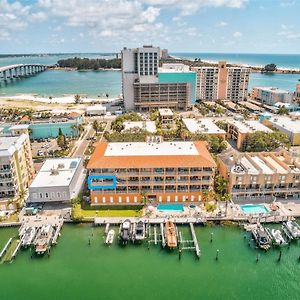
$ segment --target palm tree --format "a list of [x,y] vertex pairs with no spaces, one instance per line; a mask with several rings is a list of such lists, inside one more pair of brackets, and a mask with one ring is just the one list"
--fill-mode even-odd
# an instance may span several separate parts
[[79,104],[81,101],[81,96],[78,94],[77,94],[74,96],[74,100],[76,104]]

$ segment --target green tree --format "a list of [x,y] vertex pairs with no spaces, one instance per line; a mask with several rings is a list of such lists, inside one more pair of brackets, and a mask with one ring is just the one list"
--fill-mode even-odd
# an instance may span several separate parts
[[289,113],[289,112],[288,108],[287,108],[283,106],[282,106],[278,109],[277,114],[282,115],[288,115]]
[[273,72],[277,70],[277,66],[273,63],[265,65],[265,68],[264,66],[263,71],[268,72]]
[[74,100],[76,104],[82,103],[81,102],[81,96],[78,94],[77,93],[74,97]]

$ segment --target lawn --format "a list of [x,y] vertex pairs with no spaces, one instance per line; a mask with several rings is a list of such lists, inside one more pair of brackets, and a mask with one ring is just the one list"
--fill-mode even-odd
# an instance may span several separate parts
[[105,209],[99,210],[101,209],[82,209],[80,204],[75,204],[73,207],[73,218],[76,219],[88,218],[99,217],[141,217],[142,215],[142,211],[141,209],[137,210],[126,210],[122,209],[118,210],[114,209],[114,210]]

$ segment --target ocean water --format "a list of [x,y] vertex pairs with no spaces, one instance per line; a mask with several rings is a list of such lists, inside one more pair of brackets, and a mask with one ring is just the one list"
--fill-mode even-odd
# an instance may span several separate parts
[[[115,97],[121,94],[121,71],[77,71],[49,70],[29,78],[15,80],[6,84],[0,83],[0,95],[13,95],[22,93],[37,94],[41,96],[61,96],[67,94],[73,94],[77,93],[93,97],[104,96],[107,92],[110,97]],[[172,55],[189,58],[200,58],[213,61],[224,60],[234,63],[241,63],[257,65],[264,65],[268,63],[273,62],[282,67],[300,68],[300,55],[276,55],[254,54],[226,54],[192,53],[175,53]],[[77,56],[95,58],[106,57],[110,58],[115,56],[112,54],[51,54],[47,55],[21,56],[0,56],[0,66],[22,63],[31,63],[54,64],[60,59]],[[261,74],[255,73],[250,76],[249,92],[253,86],[274,86],[291,91],[295,91],[295,85],[300,81],[300,74]]]
[[[148,251],[147,244],[119,247],[116,242],[110,247],[104,246],[103,241],[104,228],[94,228],[90,225],[64,225],[58,245],[51,249],[50,257],[30,258],[30,250],[20,251],[14,262],[0,265],[1,293],[1,300],[28,300],[32,299],[55,300],[67,299],[80,300],[84,299],[127,300],[137,299],[150,300],[180,300],[184,299],[235,300],[245,299],[250,300],[280,300],[285,299],[294,300],[299,299],[299,287],[300,265],[298,258],[300,253],[300,248],[296,243],[291,245],[290,249],[282,247],[282,259],[278,263],[279,249],[272,249],[266,253],[248,246],[248,239],[244,239],[245,232],[239,229],[224,227],[196,227],[196,232],[202,253],[200,260],[196,259],[193,252],[184,251],[179,261],[177,251],[169,251],[153,244]],[[8,238],[16,234],[17,229],[0,229],[0,246],[1,250]],[[185,239],[190,239],[190,232],[188,227],[179,227]],[[219,250],[219,260],[215,259],[217,250]],[[209,241],[213,231],[213,243]],[[258,253],[260,262],[255,262]],[[87,245],[90,237],[91,245]]]

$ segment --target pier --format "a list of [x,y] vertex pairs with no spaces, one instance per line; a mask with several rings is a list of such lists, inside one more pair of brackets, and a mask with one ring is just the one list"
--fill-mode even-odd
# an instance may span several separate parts
[[11,81],[14,79],[28,77],[44,71],[48,68],[48,66],[39,64],[15,64],[17,65],[12,65],[0,67],[0,83],[2,82],[6,82]]
[[0,258],[1,260],[3,256],[6,252],[8,248],[12,242],[13,238],[10,238],[2,250],[0,254]]

